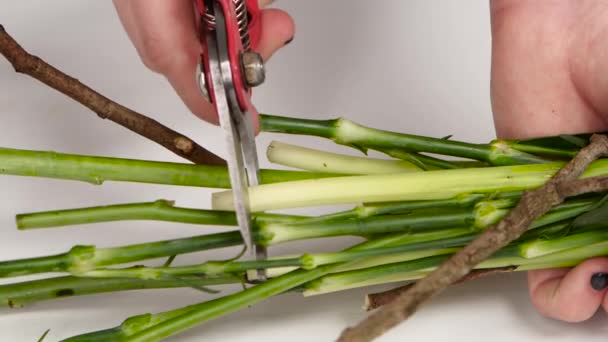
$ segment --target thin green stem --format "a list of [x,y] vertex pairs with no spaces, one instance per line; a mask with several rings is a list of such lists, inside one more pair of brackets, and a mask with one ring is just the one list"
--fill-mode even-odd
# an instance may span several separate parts
[[[0,148],[0,174],[41,177],[82,181],[97,185],[101,184],[105,181],[119,181],[216,188],[231,188],[226,167],[127,159],[79,155],[40,151],[36,151]],[[285,181],[329,177],[337,175],[294,171],[270,170],[260,170],[261,182],[265,184]]]
[[125,278],[154,279],[159,280],[179,276],[191,276],[195,275],[204,276],[224,276],[234,274],[243,274],[249,270],[277,268],[278,267],[300,267],[304,264],[299,256],[294,258],[286,258],[268,259],[256,261],[230,261],[226,262],[220,261],[211,261],[196,265],[192,265],[172,267],[138,267],[118,269],[96,269],[83,273],[83,277],[100,278]]
[[106,278],[100,279],[69,276],[56,277],[9,284],[0,285],[0,304],[12,308],[18,308],[34,302],[110,292],[150,289],[191,287],[194,283],[199,286],[219,285],[224,284],[239,283],[245,280],[235,275],[203,278],[199,277],[185,277],[156,280],[150,280],[119,278]]
[[193,252],[238,245],[242,244],[242,239],[238,231],[221,233],[176,239],[110,248],[97,248],[93,246],[76,246],[66,253],[48,256],[6,261],[0,262],[0,277],[11,277],[31,274],[51,272],[67,272],[78,275],[99,267],[126,263]]
[[461,168],[465,165],[461,165],[449,161],[420,154],[399,149],[382,149],[378,149],[378,151],[383,153],[391,157],[405,161],[408,161],[423,168],[424,170],[443,169],[452,169]]
[[383,256],[408,253],[434,249],[444,249],[463,246],[475,237],[468,229],[450,229],[441,231],[412,234],[407,244],[402,244],[386,247],[360,249],[331,253],[316,253],[304,254],[297,257],[288,257],[272,258],[264,260],[246,261],[211,261],[200,264],[175,267],[138,267],[118,269],[97,269],[83,273],[83,277],[106,278],[114,278],[121,277],[145,279],[164,279],[168,277],[197,275],[209,277],[224,276],[232,274],[240,274],[251,270],[279,268],[294,268],[313,269],[325,265],[358,260],[378,256]]
[[262,131],[316,136],[330,139],[339,144],[350,146],[363,150],[370,148],[375,149],[401,149],[413,152],[424,152],[465,158],[488,162],[494,165],[507,165],[537,163],[547,162],[547,160],[522,152],[515,150],[500,142],[494,142],[490,144],[475,144],[438,138],[433,138],[407,134],[397,133],[366,127],[345,119],[325,120],[315,120],[281,117],[269,115],[260,115],[260,126]]
[[341,220],[358,219],[362,219],[380,215],[406,213],[417,210],[436,208],[464,208],[471,207],[476,203],[484,199],[492,198],[502,196],[501,194],[496,195],[480,194],[463,194],[452,198],[441,200],[416,201],[360,204],[351,209],[340,212],[302,219],[297,223],[304,224],[308,224]]
[[428,214],[422,215],[392,215],[373,217],[359,220],[355,219],[306,224],[294,224],[294,225],[278,223],[260,224],[258,233],[261,237],[259,242],[265,245],[276,244],[281,242],[324,237],[329,237],[346,235],[365,236],[384,233],[407,232],[412,233],[434,229],[458,227],[467,227],[474,224],[475,216],[471,210],[437,215]]
[[[72,337],[63,342],[108,341],[124,342],[129,341],[144,341],[149,342],[158,341],[163,338],[183,331],[193,326],[218,317],[223,316],[240,309],[254,304],[271,296],[290,290],[330,272],[339,267],[346,267],[350,263],[340,263],[323,266],[312,270],[297,269],[235,294],[214,300],[197,304],[158,314],[145,314],[127,319],[121,326],[114,328]],[[395,234],[386,237],[364,242],[347,249],[351,251],[389,246],[399,243],[405,239],[411,238],[411,234]]]
[[[370,216],[361,219],[349,217],[345,215],[337,215],[323,221],[315,221],[311,222],[307,219],[293,223],[289,222],[271,222],[259,224],[256,228],[257,242],[265,246],[296,240],[349,235],[366,237],[381,234],[403,232],[415,233],[448,228],[466,227],[470,231],[478,231],[496,223],[506,215],[516,202],[516,198],[505,197],[501,199],[477,202],[472,208],[458,208],[460,201],[456,199],[436,202],[455,206],[451,209],[448,205],[440,210],[421,210],[413,213]],[[593,207],[600,198],[589,198],[569,201],[552,209],[546,214],[534,221],[530,227],[533,229],[575,217],[587,211]],[[393,209],[399,206],[403,208],[408,205],[403,202],[387,209]],[[412,207],[420,206],[425,207],[423,202],[413,203]],[[464,199],[464,203],[468,203],[469,199]]]
[[[30,229],[85,224],[126,220],[152,220],[207,225],[237,226],[236,218],[233,211],[219,211],[179,207],[175,207],[172,201],[162,200],[151,202],[132,203],[71,209],[19,214],[16,218],[18,228],[23,230]],[[298,216],[260,213],[255,215],[256,220],[262,222],[296,222],[307,217]]]

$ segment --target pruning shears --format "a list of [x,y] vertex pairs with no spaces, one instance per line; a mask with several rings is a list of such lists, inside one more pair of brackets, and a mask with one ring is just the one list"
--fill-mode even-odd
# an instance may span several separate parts
[[[248,188],[259,184],[259,164],[255,141],[255,134],[251,118],[257,114],[251,102],[252,88],[263,83],[265,79],[263,58],[253,50],[257,46],[261,32],[260,16],[257,0],[195,0],[195,5],[201,20],[200,37],[202,52],[197,75],[197,79],[202,93],[215,107],[226,140],[227,150],[226,159],[228,166],[236,216],[242,237],[250,257],[260,261],[267,258],[266,248],[255,243],[252,232],[252,220],[248,196]],[[255,275],[249,274],[249,282],[257,282],[266,280],[265,270],[256,270]]]

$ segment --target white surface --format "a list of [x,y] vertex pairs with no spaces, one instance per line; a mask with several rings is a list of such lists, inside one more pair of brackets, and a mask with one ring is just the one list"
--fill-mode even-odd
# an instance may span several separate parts
[[[487,1],[366,1],[282,0],[276,6],[290,10],[297,22],[296,40],[268,64],[268,82],[256,92],[255,103],[262,112],[317,118],[344,116],[365,124],[399,131],[436,136],[455,134],[455,138],[482,142],[494,137],[489,102],[490,31]],[[216,152],[222,153],[220,131],[191,116],[162,78],[144,69],[118,22],[110,1],[39,1],[5,2],[0,6],[0,22],[30,51],[117,101],[149,115],[190,136]],[[185,206],[209,206],[209,190],[108,182],[100,187],[66,181],[4,176],[0,178],[0,256],[2,260],[62,252],[75,244],[117,245],[197,234],[201,227],[145,222],[115,223],[44,231],[16,232],[14,214],[33,211],[167,198]],[[572,325],[540,318],[529,303],[523,274],[489,278],[452,289],[419,312],[414,318],[383,337],[380,341],[605,341],[608,330],[604,313],[584,324]],[[27,77],[15,74],[6,61],[0,58],[0,146],[98,155],[179,161],[177,157],[110,122],[104,122],[78,104]],[[174,341],[250,341],[261,339],[272,341],[332,341],[345,326],[357,322],[365,315],[360,309],[365,290],[359,290],[305,299],[295,294],[277,297],[223,319],[202,326],[169,340]],[[203,300],[207,296],[192,290],[159,290],[73,298],[36,304],[25,309],[9,311],[0,308],[0,341],[34,341],[48,328],[52,329],[47,341],[54,341],[82,332],[115,326],[130,315],[164,310]],[[294,137],[288,141],[355,153],[316,139]],[[272,249],[277,252],[311,249],[301,242]],[[270,140],[284,137],[265,135],[259,139],[261,153]],[[177,259],[180,263],[193,262],[200,254]],[[315,248],[330,249],[331,240]]]

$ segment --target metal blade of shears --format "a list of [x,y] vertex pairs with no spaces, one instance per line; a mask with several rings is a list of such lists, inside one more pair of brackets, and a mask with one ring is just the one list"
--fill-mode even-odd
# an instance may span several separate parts
[[[237,100],[228,52],[228,41],[224,14],[217,2],[213,0],[213,13],[215,17],[215,30],[206,35],[209,63],[209,69],[211,84],[207,86],[219,116],[220,124],[226,139],[227,150],[226,159],[228,166],[233,195],[234,207],[241,234],[247,249],[255,259],[266,259],[267,253],[265,248],[256,244],[252,235],[252,221],[249,203],[248,188],[259,184],[259,166],[254,134],[250,113],[242,111]],[[256,278],[250,281],[261,281],[266,279],[265,270],[258,270]]]

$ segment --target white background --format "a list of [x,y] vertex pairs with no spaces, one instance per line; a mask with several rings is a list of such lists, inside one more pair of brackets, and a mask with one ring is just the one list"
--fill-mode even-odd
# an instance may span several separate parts
[[[344,116],[367,125],[399,131],[440,137],[453,133],[456,139],[484,142],[494,137],[489,98],[490,35],[488,1],[364,1],[282,0],[276,6],[289,10],[296,19],[297,31],[294,41],[267,65],[267,83],[256,91],[254,101],[261,112],[323,119]],[[195,139],[213,151],[223,154],[220,131],[189,114],[163,78],[144,69],[122,29],[110,1],[4,1],[0,6],[0,22],[27,49],[109,97],[150,116]],[[75,244],[117,245],[194,235],[204,231],[221,231],[221,227],[205,227],[149,222],[112,223],[42,231],[16,232],[13,215],[24,212],[168,198],[183,206],[209,207],[209,190],[108,182],[101,187],[65,181],[7,176],[0,177],[0,260],[64,252]],[[383,337],[381,341],[605,341],[608,330],[604,313],[585,323],[574,325],[543,319],[533,309],[528,300],[524,274],[493,277],[453,288],[422,309],[414,318]],[[163,149],[110,122],[103,122],[81,105],[27,77],[15,73],[6,61],[0,58],[0,146],[110,156],[172,161],[181,160]],[[359,321],[365,315],[360,309],[364,293],[371,289],[361,289],[306,299],[294,293],[277,297],[228,317],[206,324],[169,340],[174,341],[252,341],[258,339],[274,341],[332,341],[345,326]],[[79,333],[115,326],[125,317],[146,312],[157,312],[204,300],[208,296],[192,290],[162,290],[81,297],[36,304],[21,310],[0,310],[0,341],[34,341],[49,327],[49,342]],[[273,138],[349,153],[357,153],[316,139],[267,135],[259,137],[260,154]],[[315,243],[295,243],[273,249],[273,253],[337,249],[348,241],[338,240]],[[177,259],[179,263],[200,261],[207,255],[195,254]],[[236,250],[224,250],[218,257],[231,256]],[[263,167],[271,166],[262,158]]]

